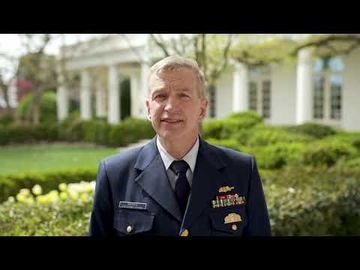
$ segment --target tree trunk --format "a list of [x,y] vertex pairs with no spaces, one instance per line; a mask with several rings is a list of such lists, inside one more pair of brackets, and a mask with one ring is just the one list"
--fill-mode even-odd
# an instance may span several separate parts
[[27,121],[32,123],[35,124],[39,124],[40,122],[40,105],[42,94],[43,93],[39,90],[37,88],[33,93],[33,98],[31,103],[30,108],[27,113],[26,118]]

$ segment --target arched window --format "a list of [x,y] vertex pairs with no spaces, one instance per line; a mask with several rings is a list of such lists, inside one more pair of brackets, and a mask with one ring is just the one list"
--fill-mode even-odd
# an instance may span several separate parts
[[319,58],[315,61],[313,70],[314,72],[313,84],[314,88],[313,103],[313,115],[314,119],[333,121],[340,120],[342,116],[342,92],[343,80],[342,71],[344,70],[344,66],[343,62],[340,57],[336,56],[337,57],[325,57]]

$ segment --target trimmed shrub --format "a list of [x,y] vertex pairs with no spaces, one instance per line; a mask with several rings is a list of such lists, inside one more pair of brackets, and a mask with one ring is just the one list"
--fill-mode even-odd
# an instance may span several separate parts
[[28,189],[23,189],[16,195],[16,199],[10,196],[7,201],[0,205],[0,235],[13,236],[86,236],[88,231],[89,225],[90,215],[92,207],[95,181],[88,183],[80,183],[67,185],[63,183],[59,185],[59,190],[53,190],[46,194],[42,195],[42,189],[40,185],[35,185],[31,191]]
[[285,127],[283,128],[287,130],[287,131],[291,133],[308,135],[313,137],[314,138],[320,139],[328,136],[336,134],[337,132],[333,127],[326,125],[314,123],[306,123],[304,124]]
[[252,135],[250,136],[249,137],[247,141],[247,145],[252,146],[260,146],[271,145],[275,143],[284,143],[303,142],[307,142],[311,141],[311,137],[307,136],[308,135],[296,134],[291,134],[280,128],[270,127],[261,127],[253,129]]
[[[56,94],[51,91],[47,91],[42,95],[40,103],[40,122],[44,123],[53,123],[57,121],[56,100]],[[16,114],[17,114],[19,119],[24,120],[25,120],[27,114],[30,109],[31,104],[33,99],[33,94],[29,94],[21,100],[17,108]]]
[[45,192],[49,191],[57,187],[61,183],[65,183],[87,181],[92,181],[96,178],[97,170],[82,170],[77,169],[77,170],[60,171],[56,172],[46,173],[24,173],[0,176],[0,201],[4,201],[10,196],[14,195],[22,188],[30,188],[37,184],[41,185]]
[[243,147],[238,143],[234,139],[220,140],[214,138],[210,138],[206,140],[209,143],[213,145],[220,146],[232,149],[238,151],[244,151]]
[[238,113],[230,115],[229,117],[221,120],[217,119],[212,119],[204,121],[202,128],[202,136],[205,138],[225,139],[233,138],[237,139],[240,134],[248,134],[249,130],[255,127],[264,125],[262,118],[253,112],[246,112],[242,113]]
[[1,113],[0,114],[0,128],[1,126],[1,125],[6,126],[10,124],[14,121],[15,121],[14,113],[10,111],[6,111]]
[[146,120],[140,119],[133,119],[129,118],[120,123],[116,125],[112,125],[109,133],[109,141],[110,145],[115,146],[124,146],[130,143],[136,142],[142,139],[150,139],[155,135],[155,131],[154,131],[150,122]]
[[359,180],[354,181],[347,181],[342,185],[340,189],[329,191],[319,191],[310,186],[306,189],[296,188],[287,188],[275,185],[265,186],[265,190],[271,222],[272,232],[274,236],[319,236],[360,235],[360,189]]
[[301,161],[302,154],[304,150],[304,145],[301,143],[288,143],[286,144],[278,143],[276,144],[270,145],[263,147],[258,147],[250,149],[250,153],[254,155],[257,159],[259,168],[266,169],[279,169],[285,166],[292,164],[299,164]]
[[224,120],[216,119],[211,119],[204,121],[202,124],[202,135],[206,140],[206,138],[219,139],[223,138],[223,131],[225,124]]
[[324,165],[329,167],[333,165],[342,158],[347,158],[353,155],[355,155],[356,151],[351,145],[333,140],[331,141],[318,141],[315,143],[308,145],[305,149],[303,157],[303,163],[307,165],[320,166]]

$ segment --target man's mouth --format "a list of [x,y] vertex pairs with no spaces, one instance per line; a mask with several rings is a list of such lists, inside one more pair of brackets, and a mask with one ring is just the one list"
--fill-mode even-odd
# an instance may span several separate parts
[[182,122],[184,120],[178,119],[174,119],[164,118],[166,119],[161,119],[161,123],[162,122],[173,124]]

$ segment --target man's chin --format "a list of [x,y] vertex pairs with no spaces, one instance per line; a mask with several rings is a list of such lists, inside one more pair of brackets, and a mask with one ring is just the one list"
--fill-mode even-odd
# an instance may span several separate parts
[[160,137],[166,140],[174,140],[181,139],[182,135],[181,129],[175,129],[171,130],[167,129],[168,130],[164,130],[158,133]]

